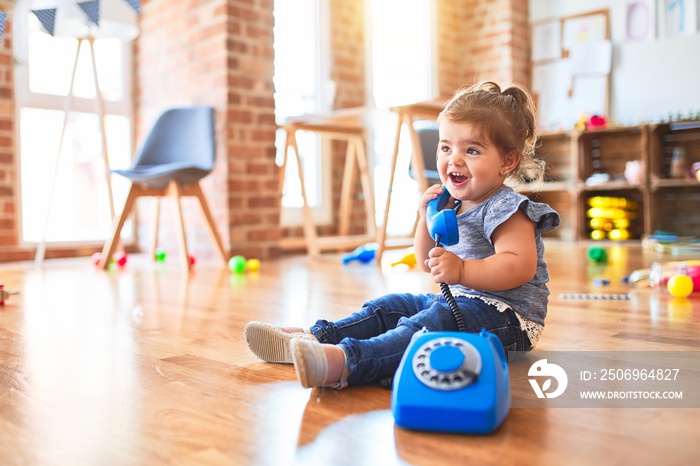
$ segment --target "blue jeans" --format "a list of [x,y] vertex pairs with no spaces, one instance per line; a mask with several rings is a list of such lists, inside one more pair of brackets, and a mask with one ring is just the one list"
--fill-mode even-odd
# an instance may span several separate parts
[[[361,310],[337,322],[319,320],[310,329],[320,342],[339,345],[345,351],[348,371],[347,384],[352,385],[375,383],[395,373],[414,333],[424,328],[430,331],[457,331],[457,324],[447,302],[441,294],[390,294],[364,304]],[[529,351],[531,347],[529,339],[523,331],[515,314],[511,309],[500,313],[496,307],[475,298],[457,297],[456,301],[466,323],[468,332],[477,333],[483,328],[497,336],[506,351]]]

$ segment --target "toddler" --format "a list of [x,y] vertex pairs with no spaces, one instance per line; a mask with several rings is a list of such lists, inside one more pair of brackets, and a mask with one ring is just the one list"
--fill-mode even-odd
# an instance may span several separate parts
[[[469,332],[477,333],[483,328],[497,336],[506,351],[528,351],[536,344],[544,326],[549,292],[545,283],[549,281],[542,234],[559,226],[559,215],[548,205],[532,201],[506,185],[506,180],[531,183],[543,179],[544,163],[534,157],[537,119],[531,95],[522,87],[512,86],[503,89],[494,82],[484,82],[459,89],[447,103],[438,118],[439,138],[437,153],[437,167],[442,185],[429,186],[419,201],[420,216],[414,238],[414,251],[418,264],[438,282],[448,283]],[[305,387],[325,386],[343,388],[349,385],[376,383],[394,374],[415,332],[425,328],[430,331],[457,331],[457,323],[443,294],[388,294],[365,303],[360,310],[336,322],[320,320],[309,328],[279,326],[263,322],[251,322],[246,325],[245,338],[253,354],[268,362],[293,363],[300,383]],[[426,205],[443,192],[443,184],[452,196],[446,208],[455,209],[459,230],[459,244],[437,248],[426,227]]]

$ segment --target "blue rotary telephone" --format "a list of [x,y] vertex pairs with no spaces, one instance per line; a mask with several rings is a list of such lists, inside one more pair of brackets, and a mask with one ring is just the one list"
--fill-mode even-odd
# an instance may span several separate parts
[[511,406],[510,382],[506,356],[501,343],[495,335],[482,329],[479,334],[460,332],[417,332],[406,351],[395,375],[391,404],[396,425],[407,429],[477,434],[487,434],[496,430],[506,418]]
[[[424,330],[415,334],[402,359],[394,378],[391,405],[396,424],[400,427],[419,430],[485,434],[492,432],[500,426],[510,410],[511,402],[510,382],[506,355],[499,339],[493,334],[482,329],[479,334],[467,333],[465,324],[446,283],[440,283],[441,288],[458,324],[459,332],[431,332]],[[426,223],[431,236],[436,242],[436,248],[442,242],[448,246],[458,243],[458,231],[455,211],[444,208],[451,195],[445,188],[442,195],[428,204],[426,212]]]

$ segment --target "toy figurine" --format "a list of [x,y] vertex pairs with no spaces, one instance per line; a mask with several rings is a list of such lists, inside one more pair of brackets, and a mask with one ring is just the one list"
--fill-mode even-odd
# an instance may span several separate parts
[[403,264],[407,265],[409,268],[413,268],[416,264],[417,262],[415,256],[413,252],[410,252],[402,257],[401,259],[395,262],[391,263],[392,268],[393,267]]
[[5,301],[12,295],[20,293],[18,292],[20,291],[12,290],[5,290],[4,288],[4,284],[0,282],[0,306],[4,306],[5,305]]
[[370,243],[357,247],[352,253],[344,254],[342,258],[343,265],[356,260],[360,262],[365,264],[370,262],[375,259],[377,248],[378,250],[378,243]]

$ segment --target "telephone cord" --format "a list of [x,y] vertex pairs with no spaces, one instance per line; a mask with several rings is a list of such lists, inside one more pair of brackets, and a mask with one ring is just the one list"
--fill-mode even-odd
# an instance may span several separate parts
[[[439,283],[442,293],[446,300],[451,310],[457,325],[458,331],[465,332],[467,331],[466,324],[455,299],[451,292],[447,283],[443,282]],[[438,233],[436,236],[435,247],[441,247],[440,240],[440,236]]]
[[[446,282],[439,283],[442,293],[446,300],[457,324],[458,330],[463,332],[467,332],[466,324],[462,315],[459,310],[458,305]],[[379,380],[379,385],[383,388],[391,390],[393,386],[393,376],[387,376]],[[439,240],[440,236],[436,234],[436,240],[435,247],[441,247]]]

